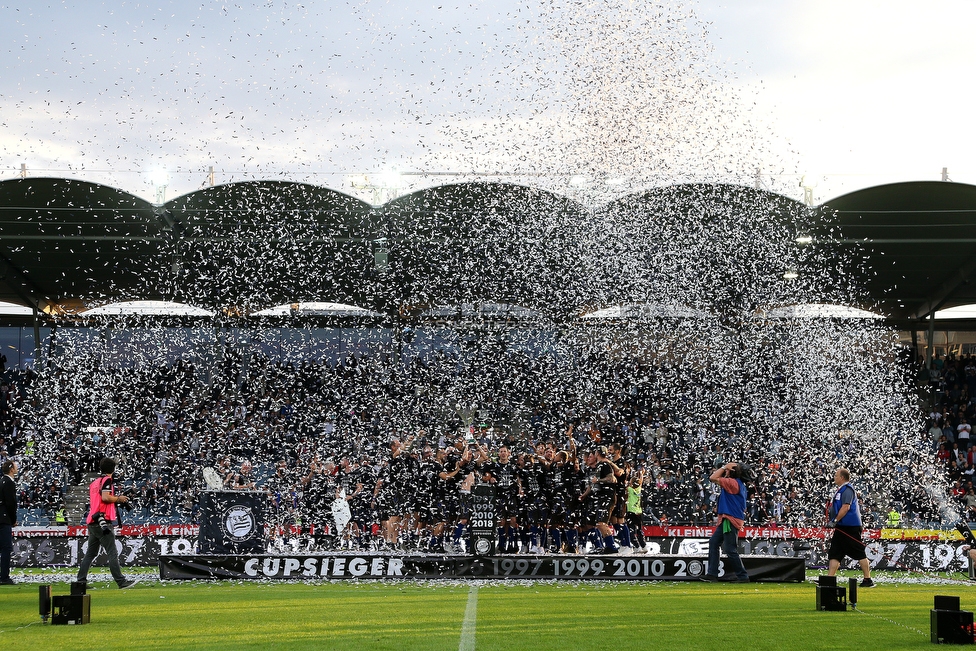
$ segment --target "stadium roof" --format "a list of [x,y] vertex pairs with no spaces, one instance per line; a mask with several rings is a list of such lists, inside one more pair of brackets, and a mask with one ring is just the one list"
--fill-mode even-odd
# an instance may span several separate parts
[[369,204],[351,196],[319,186],[281,181],[256,181],[213,186],[175,198],[164,205],[162,215],[171,231],[166,253],[170,258],[159,269],[168,280],[160,284],[162,291],[178,300],[219,309],[235,308],[240,312],[296,302],[337,302],[372,308],[379,278],[373,256],[380,236],[378,216]]
[[426,189],[392,200],[379,209],[385,223],[389,262],[387,305],[412,314],[420,314],[436,306],[471,304],[500,304],[517,305],[556,315],[567,315],[578,307],[571,298],[578,289],[580,269],[572,263],[573,234],[578,233],[588,213],[584,207],[564,197],[545,191],[517,185],[500,183],[461,183]]
[[[871,305],[865,307],[885,314],[890,320],[908,328],[927,328],[926,319],[939,309],[976,303],[976,220],[976,185],[927,181],[890,184],[865,189],[830,200],[821,206],[823,229],[812,234],[815,239],[831,240],[864,257],[866,270],[862,279]],[[976,325],[955,323],[952,328],[966,327],[970,329]],[[838,229],[832,232],[827,224],[834,224]],[[946,329],[947,324],[940,324],[939,329]]]
[[[680,220],[693,214],[670,203],[704,191],[708,202],[760,200],[780,212],[784,223],[812,217],[809,235],[817,242],[836,244],[864,259],[865,302],[857,307],[879,312],[902,327],[925,328],[925,318],[936,311],[975,302],[976,186],[944,182],[900,183],[870,188],[832,199],[812,213],[789,198],[737,186],[674,186],[627,196],[592,212],[570,199],[538,189],[499,183],[466,183],[428,188],[375,207],[328,188],[280,181],[243,182],[205,188],[157,206],[112,187],[70,179],[28,178],[0,181],[0,300],[41,309],[51,314],[75,313],[106,303],[133,300],[167,300],[238,314],[291,303],[335,302],[393,315],[419,316],[435,307],[468,304],[512,304],[555,316],[577,315],[639,300],[625,290],[585,300],[579,257],[584,238],[578,236],[596,214],[638,204],[652,210],[669,210]],[[957,321],[952,328],[976,327],[976,322]]]
[[107,186],[69,179],[30,178],[0,181],[0,300],[41,308],[57,309],[71,304],[76,297],[123,296],[138,291],[144,282],[144,270],[157,254],[161,231],[153,205],[135,196]]

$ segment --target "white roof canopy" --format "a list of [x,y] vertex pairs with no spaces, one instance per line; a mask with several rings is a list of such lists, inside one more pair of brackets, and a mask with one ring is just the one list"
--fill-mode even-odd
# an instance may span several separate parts
[[33,315],[33,308],[19,305],[12,303],[0,301],[0,316],[29,316]]
[[596,320],[623,319],[670,318],[708,318],[712,316],[707,312],[680,304],[636,303],[634,304],[626,304],[604,308],[582,315],[581,319]]
[[761,312],[756,316],[764,316],[768,318],[793,319],[810,319],[825,318],[848,319],[884,319],[882,315],[865,310],[842,305],[817,303],[799,304],[774,308]]
[[976,318],[976,304],[969,304],[936,311],[933,317],[937,320],[944,319],[971,319]]
[[166,301],[124,301],[101,306],[84,311],[80,314],[85,317],[96,316],[142,315],[151,316],[214,316],[214,312],[186,304]]
[[353,305],[328,302],[300,302],[280,305],[255,312],[250,316],[330,316],[353,317],[379,317],[380,313]]

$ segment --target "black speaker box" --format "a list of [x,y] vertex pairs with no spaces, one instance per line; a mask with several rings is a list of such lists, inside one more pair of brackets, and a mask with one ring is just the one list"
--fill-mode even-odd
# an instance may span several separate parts
[[930,614],[930,628],[931,642],[935,644],[966,644],[970,645],[974,643],[973,626],[973,613],[968,611],[931,609]]
[[816,603],[818,611],[847,611],[846,587],[835,587],[816,585]]
[[936,610],[955,611],[960,611],[961,607],[960,596],[954,596],[936,595],[934,598],[934,604],[933,608]]
[[46,622],[51,613],[52,595],[52,585],[39,585],[39,613],[43,621]]
[[70,595],[54,596],[52,600],[53,607],[51,624],[55,625],[79,624],[88,624],[90,621],[90,595]]
[[824,587],[836,587],[837,583],[836,581],[837,577],[835,576],[821,575],[817,577],[818,581],[818,585]]

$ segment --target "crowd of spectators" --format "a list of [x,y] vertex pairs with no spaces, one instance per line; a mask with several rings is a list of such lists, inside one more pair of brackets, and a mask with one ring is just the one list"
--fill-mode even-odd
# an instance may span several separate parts
[[976,359],[969,355],[960,357],[936,355],[931,361],[930,368],[923,375],[921,384],[932,407],[926,418],[925,425],[932,442],[932,448],[937,460],[947,471],[953,499],[962,514],[970,521],[976,520],[976,489],[973,484],[976,471],[976,448],[972,440],[972,424],[976,418]]
[[[7,369],[4,362],[0,378],[0,460],[16,455],[29,463],[36,452],[36,441],[24,426],[24,415],[30,411],[29,395],[31,386],[36,376],[32,371]],[[39,509],[52,516],[63,507],[67,476],[63,471],[59,460],[53,463],[40,465],[21,477],[19,483],[18,505],[26,509]]]
[[[337,474],[343,458],[368,475],[377,477],[388,462],[391,440],[413,438],[416,450],[445,448],[469,431],[493,456],[504,443],[518,456],[533,454],[539,444],[555,451],[566,448],[565,433],[571,424],[577,446],[619,444],[643,479],[644,524],[709,524],[716,506],[716,489],[707,479],[713,468],[728,461],[746,461],[759,471],[750,492],[747,523],[757,526],[816,526],[821,524],[835,466],[845,462],[861,475],[862,509],[869,524],[878,524],[892,504],[899,508],[907,525],[936,519],[930,500],[912,480],[896,487],[876,485],[892,474],[875,472],[872,463],[901,472],[912,452],[897,441],[857,468],[854,441],[842,438],[798,437],[766,429],[749,407],[693,403],[721,389],[710,384],[710,371],[594,355],[570,363],[556,355],[532,355],[489,342],[470,352],[446,352],[397,360],[390,353],[294,363],[227,350],[216,365],[203,370],[186,361],[155,367],[102,367],[97,358],[56,360],[38,373],[7,371],[0,395],[4,431],[0,456],[16,454],[23,458],[21,507],[45,509],[50,516],[63,504],[64,487],[80,483],[104,455],[118,457],[124,487],[137,506],[130,519],[139,522],[193,522],[197,517],[197,495],[204,486],[202,469],[213,466],[228,478],[246,461],[254,486],[268,492],[279,520],[300,519],[310,503],[303,480],[312,468],[327,464]],[[950,465],[950,473],[971,496],[972,457],[964,458],[959,432],[969,410],[965,380],[961,389],[946,393],[949,406],[938,456]],[[968,377],[969,366],[959,366],[956,377]],[[82,513],[68,513],[71,521],[80,520]]]

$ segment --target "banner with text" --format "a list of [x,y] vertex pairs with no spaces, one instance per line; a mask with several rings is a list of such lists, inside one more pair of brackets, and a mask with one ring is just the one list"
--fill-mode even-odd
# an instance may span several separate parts
[[[865,532],[866,552],[873,568],[887,570],[934,571],[967,571],[968,562],[959,542],[945,532],[934,530],[874,530]],[[53,567],[76,566],[87,549],[87,529],[83,527],[19,527],[14,529],[14,551],[12,562],[16,567]],[[125,566],[155,566],[161,556],[190,556],[198,554],[199,527],[191,525],[160,525],[156,526],[122,526],[116,544],[120,560]],[[827,563],[826,552],[831,532],[823,529],[775,529],[746,528],[745,532],[753,535],[739,537],[739,549],[741,554],[802,559],[808,568],[824,567]],[[691,556],[706,554],[711,527],[677,527],[659,528],[647,527],[650,554]],[[301,541],[301,531],[289,530],[291,541]],[[96,561],[96,565],[104,565],[105,557],[103,552]]]
[[[167,556],[160,557],[160,577],[166,579],[300,580],[321,579],[459,579],[480,578],[485,579],[650,580],[681,581],[696,580],[705,573],[705,557],[541,556],[511,557],[406,556],[334,554],[312,555]],[[803,559],[751,556],[742,558],[752,581],[775,582],[802,582],[806,576]],[[725,578],[723,564],[720,568],[720,578]]]

